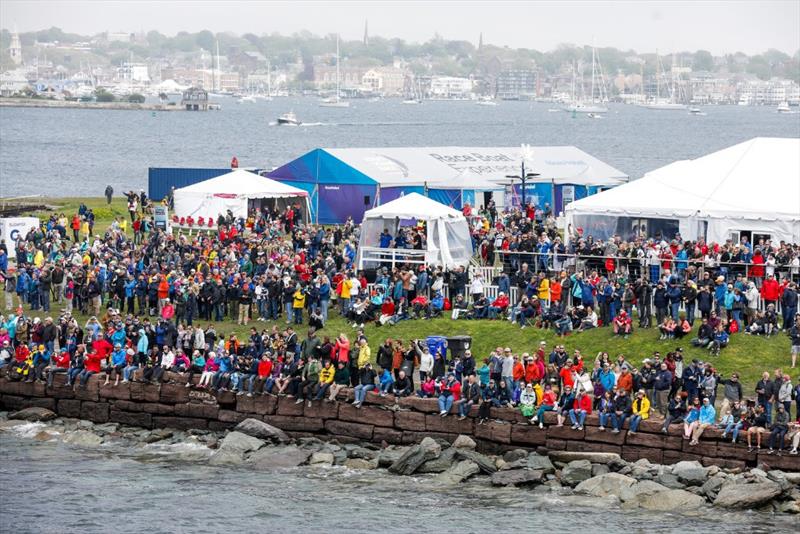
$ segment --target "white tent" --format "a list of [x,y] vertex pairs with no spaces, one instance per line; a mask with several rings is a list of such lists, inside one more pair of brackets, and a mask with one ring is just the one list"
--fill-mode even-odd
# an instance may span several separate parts
[[756,138],[696,159],[678,161],[648,173],[640,179],[571,203],[566,209],[566,223],[574,228],[582,227],[587,234],[603,239],[616,233],[626,237],[639,231],[653,236],[658,231],[666,238],[677,230],[686,240],[704,236],[708,241],[723,242],[728,239],[736,239],[744,232],[791,242],[800,242],[800,139],[784,138]]
[[[466,266],[473,254],[472,242],[467,220],[461,212],[416,193],[412,193],[365,212],[360,234],[358,264],[359,269],[382,262],[412,263],[440,265],[450,268],[457,266]],[[389,249],[380,247],[380,235],[386,228],[394,238],[400,227],[418,221],[425,221],[427,230],[427,250],[415,252],[405,249]]]
[[299,201],[304,212],[303,216],[308,218],[308,192],[242,169],[236,169],[231,172],[174,191],[174,214],[180,218],[186,218],[190,216],[196,220],[202,217],[207,220],[211,217],[216,220],[218,216],[230,210],[235,217],[247,217],[249,208],[259,207],[264,203],[274,202],[277,208],[281,209],[290,203]]

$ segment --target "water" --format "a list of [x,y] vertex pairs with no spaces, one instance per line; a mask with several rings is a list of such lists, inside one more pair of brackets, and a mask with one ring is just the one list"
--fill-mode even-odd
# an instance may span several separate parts
[[[634,177],[678,159],[693,158],[757,136],[800,137],[800,114],[782,115],[767,107],[708,106],[706,116],[691,116],[686,112],[659,112],[626,105],[613,105],[601,120],[548,110],[552,104],[525,102],[501,102],[497,107],[479,106],[469,102],[427,102],[418,106],[403,105],[399,100],[354,101],[349,109],[322,108],[314,98],[287,98],[238,104],[232,98],[222,98],[222,111],[204,113],[22,108],[0,108],[0,195],[100,196],[107,183],[118,191],[147,187],[147,168],[164,166],[226,167],[235,154],[243,166],[269,168],[283,164],[316,147],[414,146],[518,146],[521,142],[536,145],[574,145]],[[292,109],[305,124],[299,127],[275,126],[275,118]]]
[[601,505],[601,501],[588,498],[535,493],[527,489],[491,488],[487,483],[475,481],[458,486],[441,487],[434,484],[431,477],[398,477],[382,471],[353,471],[338,467],[326,468],[303,467],[277,472],[253,472],[244,467],[218,468],[182,460],[198,446],[144,447],[103,446],[94,450],[75,448],[58,441],[38,442],[31,439],[44,425],[30,424],[0,433],[0,453],[3,458],[0,487],[7,489],[0,500],[0,531],[17,533],[38,532],[59,534],[63,532],[106,533],[229,531],[295,532],[299,529],[317,532],[441,532],[486,533],[505,523],[512,530],[530,530],[537,525],[568,532],[682,532],[686,534],[720,531],[760,533],[790,531],[795,518],[757,513],[723,512],[711,509],[688,514],[628,511]]

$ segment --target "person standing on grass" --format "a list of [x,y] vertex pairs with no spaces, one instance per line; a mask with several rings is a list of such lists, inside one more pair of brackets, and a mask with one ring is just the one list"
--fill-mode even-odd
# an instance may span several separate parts
[[800,354],[800,314],[796,314],[794,318],[794,322],[790,328],[789,328],[787,333],[790,339],[791,350],[790,348],[791,356],[791,368],[796,368],[798,354]]

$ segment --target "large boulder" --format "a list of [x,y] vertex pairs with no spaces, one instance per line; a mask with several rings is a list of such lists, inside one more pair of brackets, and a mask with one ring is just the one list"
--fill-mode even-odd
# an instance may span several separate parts
[[727,508],[755,508],[770,501],[782,493],[780,485],[774,482],[769,481],[751,484],[729,484],[722,487],[714,501],[714,505]]
[[379,467],[388,468],[404,455],[408,449],[406,448],[387,447],[381,450],[378,454],[377,458]]
[[725,484],[726,480],[725,476],[718,475],[710,478],[702,485],[701,490],[704,495],[709,499],[713,501],[716,497],[724,484]]
[[284,447],[264,447],[251,454],[247,460],[247,464],[259,470],[270,470],[296,467],[302,465],[307,462],[313,452],[294,446],[288,446]]
[[574,489],[575,493],[588,495],[598,497],[605,497],[609,495],[618,496],[622,493],[623,489],[627,488],[635,484],[637,481],[630,477],[616,473],[610,473],[590,478],[578,484]]
[[637,502],[640,507],[648,510],[668,512],[692,510],[698,509],[706,506],[705,498],[685,490],[673,489],[643,496]]
[[708,469],[704,467],[697,461],[680,461],[673,466],[672,473],[677,477],[679,481],[687,485],[694,486],[701,486],[706,482],[708,474]]
[[58,416],[53,411],[46,408],[38,407],[29,407],[9,414],[9,419],[16,420],[22,420],[34,422],[40,422],[49,421],[54,419]]
[[491,479],[492,486],[522,486],[542,483],[544,476],[543,471],[539,470],[517,469],[508,471],[500,471],[492,474]]
[[457,450],[453,447],[446,449],[436,458],[427,461],[418,468],[416,472],[419,473],[442,473],[448,470],[454,463]]
[[642,480],[631,486],[622,489],[619,497],[622,502],[637,505],[643,498],[665,491],[669,491],[669,488],[650,480]]
[[477,444],[472,438],[466,435],[460,434],[452,444],[453,448],[462,449],[469,449],[473,450],[476,449]]
[[262,421],[253,418],[249,418],[242,421],[236,426],[234,430],[255,438],[268,441],[284,443],[289,441],[289,438],[284,431],[277,428]]
[[227,450],[244,454],[249,452],[258,450],[265,445],[265,442],[262,440],[237,431],[233,431],[226,435],[220,444],[219,449],[222,450]]
[[311,456],[309,460],[309,465],[322,466],[329,466],[333,465],[335,459],[333,453],[327,452],[314,452]]
[[443,484],[458,484],[480,472],[481,470],[477,463],[470,460],[462,460],[452,466],[447,470],[437,475],[434,480],[438,483]]
[[587,460],[575,460],[568,463],[561,471],[561,483],[571,486],[575,486],[582,482],[591,478],[592,476],[592,464]]
[[64,440],[67,444],[83,447],[98,447],[102,442],[102,438],[94,433],[84,430],[76,430],[76,431],[68,433]]
[[473,450],[465,449],[456,449],[456,457],[465,460],[469,460],[477,464],[483,473],[490,475],[497,471],[496,463],[490,458]]
[[259,449],[265,445],[265,441],[247,435],[240,432],[235,431],[229,433],[221,442],[217,451],[213,454],[209,460],[210,465],[237,465],[244,462],[245,454]]
[[541,470],[545,474],[551,474],[555,472],[555,468],[548,456],[539,455],[535,453],[531,453],[527,458],[525,465],[528,469]]
[[419,445],[411,447],[389,467],[389,471],[396,474],[407,475],[411,475],[424,463],[435,458],[438,458],[442,451],[440,444],[430,437],[425,437]]

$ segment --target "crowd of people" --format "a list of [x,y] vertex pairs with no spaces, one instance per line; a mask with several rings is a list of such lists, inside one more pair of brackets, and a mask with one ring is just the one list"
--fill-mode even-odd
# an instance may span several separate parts
[[[342,388],[352,388],[356,407],[360,407],[368,394],[437,398],[442,417],[454,410],[463,418],[476,405],[483,423],[494,405],[518,408],[533,424],[543,426],[545,412],[555,411],[558,423],[581,429],[589,413],[598,412],[603,429],[636,432],[642,420],[663,415],[665,430],[681,421],[687,439],[695,444],[709,425],[722,425],[735,443],[742,435],[756,449],[769,429],[771,448],[783,449],[782,429],[797,453],[798,426],[791,422],[792,399],[798,399],[798,389],[781,370],[759,383],[754,401],[749,402],[734,376],[721,378],[711,362],[684,362],[681,350],[647,359],[641,367],[603,353],[585,364],[579,351],[569,357],[562,344],[549,351],[544,343],[529,355],[498,347],[479,367],[469,352],[450,358],[419,340],[386,340],[373,354],[363,329],[366,322],[390,326],[404,320],[442,315],[447,311],[453,319],[507,319],[522,326],[552,328],[561,335],[607,326],[613,335],[631,336],[637,314],[639,328],[658,327],[662,340],[686,338],[718,355],[734,333],[771,336],[785,330],[791,339],[793,368],[800,349],[800,318],[793,272],[799,251],[795,245],[744,242],[732,247],[745,270],[703,259],[710,254],[727,254],[731,247],[675,239],[670,243],[648,240],[598,242],[574,235],[569,250],[561,241],[547,212],[515,210],[499,214],[492,206],[472,232],[482,255],[490,238],[512,260],[491,282],[460,267],[449,271],[434,267],[378,267],[374,275],[355,269],[359,227],[351,222],[333,227],[300,224],[299,208],[254,211],[246,220],[221,213],[215,230],[172,234],[157,228],[143,210],[149,201],[127,193],[132,228],[120,216],[100,235],[82,231],[94,215],[83,205],[72,220],[56,214],[11,244],[0,243],[0,263],[7,311],[0,326],[0,358],[9,378],[51,382],[56,374],[65,374],[67,384],[84,388],[92,374],[104,374],[106,388],[131,380],[164,381],[179,373],[186,386],[233,391],[241,395],[292,395],[298,403],[315,399],[335,401]],[[381,239],[381,246],[424,248],[425,226],[414,226]],[[257,321],[285,321],[284,327],[251,328],[246,338],[216,330],[225,319],[246,327]],[[343,315],[356,331],[333,338],[319,335],[332,313]],[[724,385],[722,404],[717,411],[717,389]],[[8,246],[13,247],[17,262],[8,264]],[[497,286],[497,297],[489,300],[487,286]],[[55,304],[61,311],[56,321],[49,316]],[[594,263],[599,248],[607,260]],[[780,265],[790,269],[778,280]]]

